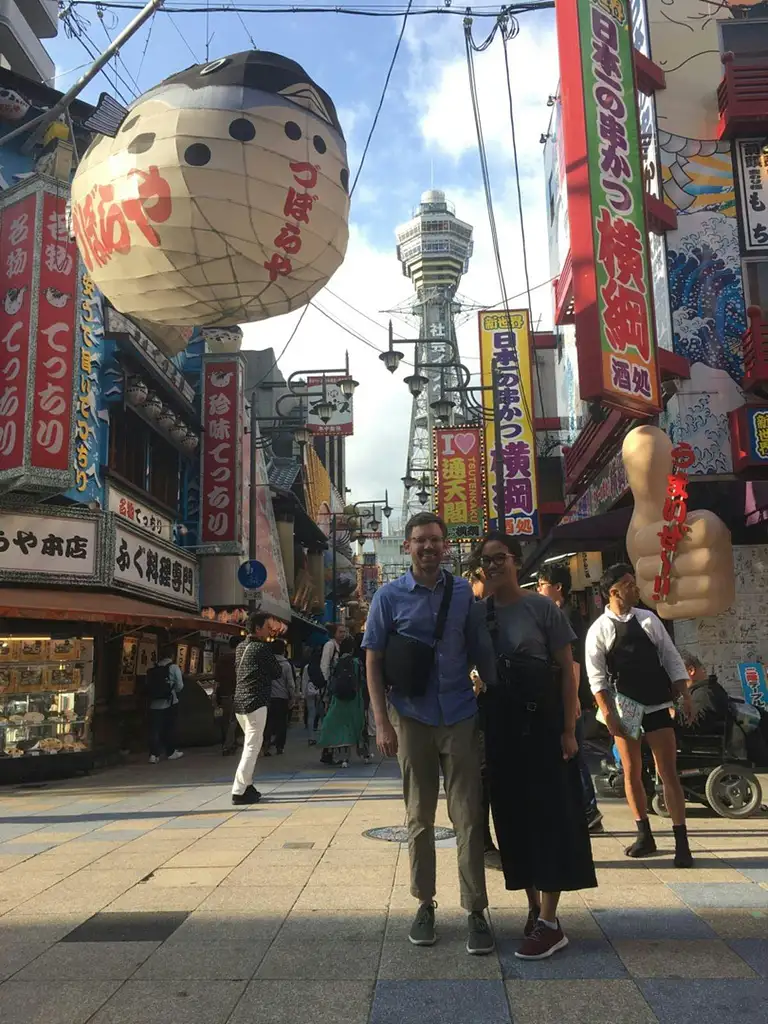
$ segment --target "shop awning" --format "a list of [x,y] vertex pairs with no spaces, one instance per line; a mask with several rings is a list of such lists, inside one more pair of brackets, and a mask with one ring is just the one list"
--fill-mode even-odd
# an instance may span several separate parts
[[545,558],[552,557],[568,552],[601,551],[614,547],[625,539],[627,530],[632,513],[632,506],[607,511],[600,515],[585,518],[556,526],[524,561],[522,572],[523,577],[533,573]]
[[153,625],[171,629],[183,629],[189,631],[214,631],[236,635],[242,633],[242,627],[232,624],[213,622],[209,619],[165,606],[153,604],[115,594],[82,590],[57,590],[26,588],[1,588],[0,593],[0,617],[45,620],[114,623],[132,626]]

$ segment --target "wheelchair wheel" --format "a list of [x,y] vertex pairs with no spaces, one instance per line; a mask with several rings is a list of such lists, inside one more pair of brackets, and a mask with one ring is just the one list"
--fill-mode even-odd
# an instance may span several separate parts
[[659,817],[668,818],[671,816],[665,801],[663,792],[654,794],[652,801],[652,809]]
[[732,819],[742,819],[750,817],[760,808],[762,800],[762,792],[760,784],[753,772],[744,766],[726,764],[714,769],[707,778],[705,792],[708,803],[720,816]]

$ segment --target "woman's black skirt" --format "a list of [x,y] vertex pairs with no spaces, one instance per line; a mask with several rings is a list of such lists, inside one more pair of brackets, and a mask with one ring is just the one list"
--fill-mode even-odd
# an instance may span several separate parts
[[494,690],[486,695],[485,745],[493,817],[507,890],[531,887],[547,892],[578,890],[597,886],[577,760],[563,761],[559,728],[536,720],[537,712],[527,712],[511,702],[504,691]]

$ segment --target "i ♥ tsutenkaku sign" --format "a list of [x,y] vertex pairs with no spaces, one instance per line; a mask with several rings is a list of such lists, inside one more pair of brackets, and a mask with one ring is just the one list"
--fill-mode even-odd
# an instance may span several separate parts
[[437,503],[438,513],[447,525],[449,537],[453,539],[477,539],[482,535],[484,528],[484,513],[482,431],[479,427],[436,428],[434,432],[435,437],[437,478]]

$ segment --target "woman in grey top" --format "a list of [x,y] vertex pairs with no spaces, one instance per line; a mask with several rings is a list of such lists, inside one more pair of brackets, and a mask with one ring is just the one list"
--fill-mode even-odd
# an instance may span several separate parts
[[522,959],[544,959],[569,944],[556,915],[560,892],[597,886],[583,804],[575,735],[578,701],[571,649],[574,634],[562,611],[548,598],[522,590],[517,579],[522,558],[518,540],[495,531],[484,536],[474,554],[486,577],[486,599],[471,608],[470,621],[478,670],[486,685],[486,755],[490,781],[491,806],[507,889],[526,889],[530,908],[522,946],[515,955]]

